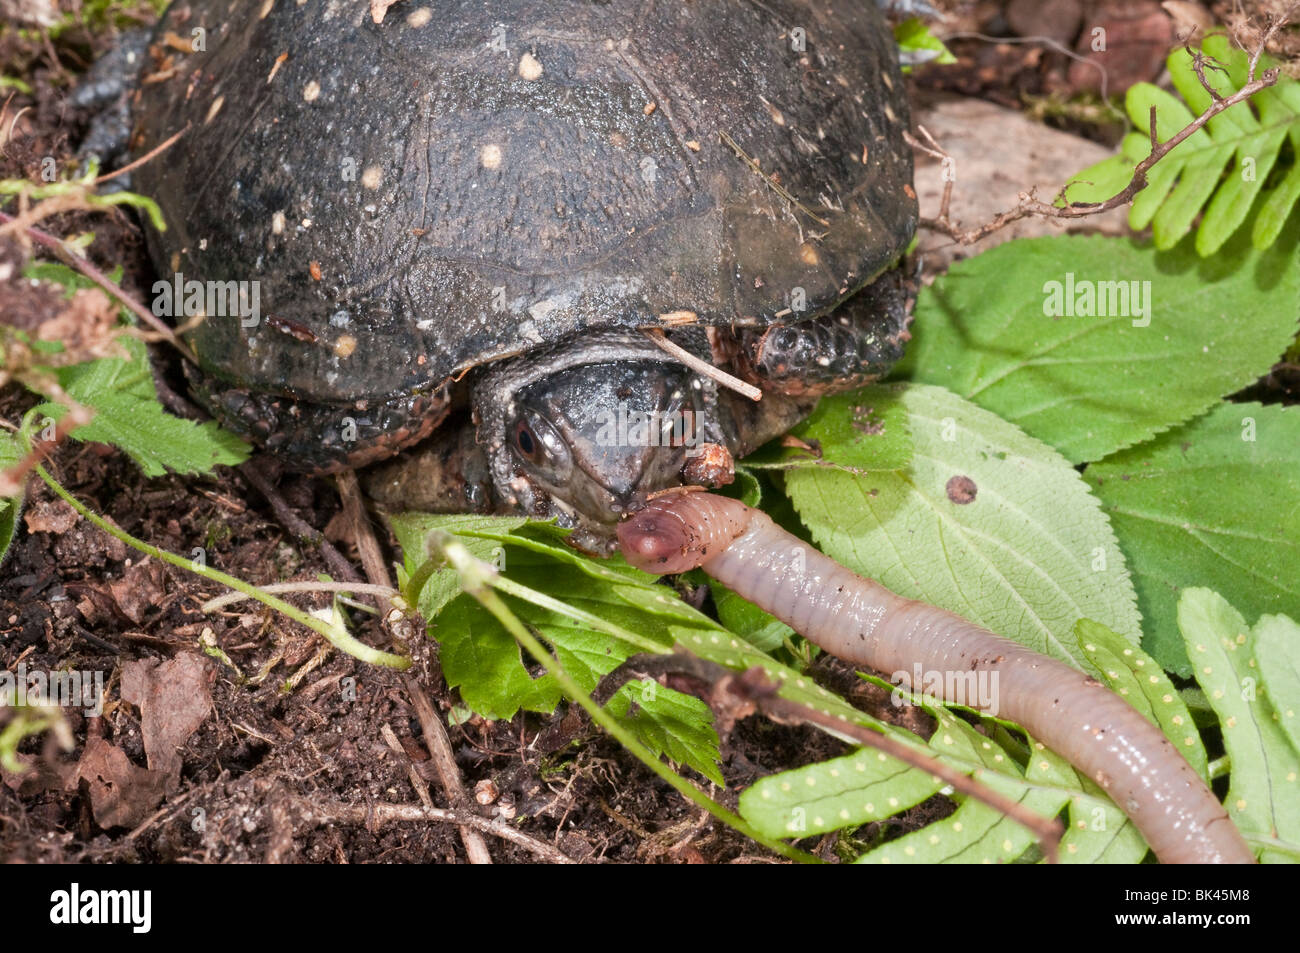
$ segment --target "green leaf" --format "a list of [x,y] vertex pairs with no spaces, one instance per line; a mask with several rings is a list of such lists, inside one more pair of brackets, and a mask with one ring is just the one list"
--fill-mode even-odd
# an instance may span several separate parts
[[[900,392],[916,446],[910,472],[860,475],[822,468],[795,470],[786,475],[787,492],[816,543],[827,554],[899,594],[943,607],[1020,643],[1085,669],[1091,666],[1072,635],[1077,619],[1093,617],[1136,643],[1140,630],[1133,590],[1123,558],[1107,520],[1080,477],[1060,455],[999,418],[940,388],[913,384]],[[975,500],[961,505],[949,497],[948,484],[960,476],[974,482]]]
[[[1231,766],[1230,784],[1225,805],[1231,818],[1244,833],[1274,839],[1290,845],[1300,845],[1300,757],[1279,723],[1277,707],[1260,681],[1255,651],[1258,638],[1264,627],[1285,626],[1284,639],[1300,639],[1300,626],[1287,617],[1263,618],[1252,630],[1233,606],[1215,591],[1195,587],[1184,592],[1178,607],[1178,618],[1196,678],[1217,715]],[[1265,846],[1260,855],[1261,862],[1295,862],[1292,852]]]
[[[1130,226],[1136,230],[1152,227],[1156,247],[1169,250],[1179,243],[1200,216],[1194,246],[1202,257],[1216,253],[1258,208],[1250,238],[1256,248],[1268,248],[1278,237],[1300,194],[1300,85],[1282,73],[1275,86],[1260,89],[1251,98],[1216,115],[1150,168],[1147,187],[1136,194],[1130,212]],[[1192,53],[1184,47],[1171,52],[1166,62],[1173,84],[1186,103],[1150,83],[1137,83],[1127,92],[1126,109],[1136,131],[1125,137],[1120,155],[1083,171],[1067,184],[1066,199],[1073,202],[1098,202],[1117,194],[1129,183],[1136,165],[1150,155],[1150,112],[1156,108],[1158,141],[1165,142],[1210,108],[1213,100],[1194,70]],[[1247,85],[1249,57],[1220,33],[1205,38],[1202,50],[1213,61],[1204,68],[1204,77],[1224,99]],[[1292,146],[1280,175],[1270,177],[1282,156],[1282,145],[1289,139]],[[1260,71],[1277,64],[1266,56],[1259,61]]]
[[[210,474],[217,465],[235,466],[247,459],[250,449],[241,439],[212,422],[199,423],[169,415],[158,401],[143,343],[131,338],[122,338],[121,343],[130,354],[130,359],[102,358],[90,362],[60,368],[55,372],[60,384],[71,398],[95,411],[93,420],[73,430],[71,436],[79,440],[107,443],[127,453],[149,478],[163,475],[170,471],[185,474]],[[68,412],[62,404],[46,402],[37,411],[58,420]]]
[[1191,673],[1177,624],[1177,603],[1182,587],[1213,585],[1231,603],[1250,616],[1280,612],[1300,618],[1300,426],[1300,409],[1244,403],[1221,405],[1203,417],[1142,446],[1127,450],[1089,467],[1083,474],[1103,503],[1131,565],[1145,627],[1144,648],[1166,668],[1184,677]]
[[[95,412],[93,420],[73,430],[70,435],[77,440],[107,443],[127,453],[148,477],[162,476],[169,471],[185,474],[210,474],[216,465],[236,465],[246,460],[251,448],[244,441],[212,422],[199,423],[169,415],[159,402],[143,342],[123,334],[117,342],[128,354],[127,359],[107,357],[57,368],[54,372],[59,384],[70,397]],[[27,277],[64,286],[69,296],[77,289],[95,287],[93,282],[64,265],[50,262],[35,262],[23,270]],[[59,421],[69,408],[49,400],[38,407],[37,412]],[[130,312],[121,308],[125,320]]]
[[1290,741],[1293,751],[1300,755],[1300,637],[1300,627],[1287,616],[1263,616],[1255,630],[1255,647],[1261,681],[1274,708],[1274,715],[1278,725]]
[[712,712],[708,705],[699,699],[660,685],[651,678],[624,684],[604,707],[634,732],[638,739],[656,754],[694,769],[719,786],[725,785],[719,766],[720,758],[719,739],[712,722]]
[[[16,534],[18,521],[24,501],[21,490],[16,496],[0,497],[0,566],[4,563],[6,556]],[[15,436],[7,430],[0,429],[0,473],[4,473],[22,460],[23,454]]]
[[1189,711],[1178,691],[1156,661],[1140,649],[1102,625],[1087,619],[1081,619],[1074,630],[1080,646],[1111,689],[1125,698],[1134,708],[1159,727],[1206,783],[1210,781],[1206,751]]
[[504,517],[471,515],[427,514],[415,510],[398,514],[390,514],[387,518],[402,551],[406,573],[412,580],[423,566],[432,572],[426,580],[420,580],[417,605],[425,620],[433,620],[446,604],[461,593],[457,574],[451,568],[437,569],[437,564],[430,565],[426,542],[432,533],[442,531],[459,536],[472,556],[501,568],[504,557],[503,540],[528,521],[523,517]]
[[790,431],[790,435],[809,444],[814,451],[782,445],[780,441],[774,441],[756,453],[745,458],[745,466],[757,469],[794,469],[824,467],[862,473],[905,469],[911,460],[912,444],[907,427],[907,413],[900,400],[898,387],[876,386],[867,389],[824,397],[810,416]]
[[[894,36],[903,64],[927,62],[942,65],[947,65],[957,62],[956,58],[938,38],[933,35],[926,24],[920,18],[909,18],[894,27]],[[902,69],[906,72],[910,70],[910,66],[904,65]]]
[[519,709],[552,712],[562,694],[551,676],[529,670],[514,639],[485,608],[460,591],[455,573],[428,559],[430,534],[444,531],[457,537],[475,557],[494,564],[505,580],[499,592],[513,612],[551,646],[568,674],[590,692],[602,677],[637,652],[669,650],[681,631],[721,632],[716,623],[684,603],[653,577],[616,560],[593,560],[578,553],[563,542],[567,533],[548,523],[530,522],[522,518],[436,515],[413,512],[389,517],[404,554],[408,598],[412,596],[430,626],[430,634],[439,641],[444,675],[472,709],[489,718],[511,718]]
[[943,786],[931,776],[878,752],[864,748],[852,754],[763,778],[741,793],[739,806],[741,815],[765,835],[777,837],[805,837],[885,819],[924,801]]
[[[887,843],[857,859],[859,863],[988,863],[1009,862],[1021,856],[1035,839],[1027,828],[974,798],[963,797],[955,814]],[[1053,817],[1069,801],[1070,792],[1048,784],[1028,785],[1019,766],[1002,748],[944,709],[926,707],[940,722],[930,742],[931,748],[960,764],[983,766],[972,774],[981,784],[1021,804],[1043,817]],[[1074,780],[1068,773],[1060,778],[1068,784]]]
[[1144,440],[1201,412],[1265,374],[1295,335],[1300,309],[1300,269],[1295,266],[1298,221],[1283,240],[1266,252],[1253,251],[1244,235],[1216,258],[1201,260],[1187,244],[1171,252],[1158,252],[1138,241],[1089,236],[1061,236],[1009,242],[955,266],[919,295],[910,351],[898,371],[913,380],[945,386],[1054,446],[1074,462],[1092,461]]
[[758,607],[714,581],[711,585],[713,600],[718,616],[724,627],[737,634],[754,647],[765,652],[772,652],[795,634],[792,628]]

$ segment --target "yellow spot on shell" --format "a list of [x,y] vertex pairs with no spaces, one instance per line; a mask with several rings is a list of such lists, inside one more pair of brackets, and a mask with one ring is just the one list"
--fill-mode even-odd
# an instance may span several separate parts
[[302,95],[304,100],[309,103],[315,101],[319,96],[321,92],[321,86],[317,81],[313,80],[307,83],[304,87]]
[[338,357],[343,358],[349,357],[356,350],[357,344],[356,338],[350,335],[344,334],[337,339],[334,346],[334,352]]
[[502,151],[499,145],[493,144],[487,144],[480,149],[480,164],[487,169],[494,170],[500,167],[502,160]]
[[523,79],[529,81],[534,81],[540,79],[544,71],[542,64],[531,53],[525,52],[521,58],[518,65],[518,75]]
[[808,243],[805,243],[800,246],[799,253],[800,260],[805,264],[809,266],[816,266],[820,264],[820,258],[815,247]]
[[432,11],[428,8],[422,8],[411,12],[406,18],[406,22],[409,27],[417,29],[426,25],[432,20]]
[[383,181],[383,169],[378,165],[371,165],[364,169],[361,176],[361,183],[364,188],[372,190],[378,189],[381,185]]

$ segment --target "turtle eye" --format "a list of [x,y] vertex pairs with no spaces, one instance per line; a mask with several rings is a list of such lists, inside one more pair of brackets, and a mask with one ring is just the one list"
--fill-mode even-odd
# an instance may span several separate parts
[[531,429],[526,422],[521,420],[516,425],[514,438],[516,447],[524,458],[532,462],[536,462],[538,454],[538,442]]
[[514,422],[511,438],[514,448],[520,459],[535,468],[553,471],[556,476],[569,469],[570,455],[567,444],[545,417],[529,410]]

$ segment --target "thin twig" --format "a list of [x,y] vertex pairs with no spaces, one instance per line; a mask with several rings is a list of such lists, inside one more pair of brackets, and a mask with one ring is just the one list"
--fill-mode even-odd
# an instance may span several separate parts
[[[25,226],[24,233],[39,244],[52,250],[63,263],[84,275],[111,296],[120,302],[142,321],[192,361],[196,360],[191,350],[175,333],[173,329],[105,276],[102,272],[87,260],[68,249],[62,240],[33,226]],[[14,216],[0,211],[0,223],[6,223],[6,227],[16,221]]]
[[299,540],[316,546],[333,574],[340,579],[351,582],[360,582],[361,576],[347,558],[321,533],[296,514],[267,475],[263,471],[255,457],[240,467],[240,472],[266,499],[278,521]]
[[351,804],[335,801],[313,801],[300,797],[292,797],[292,803],[304,820],[315,825],[332,823],[374,825],[396,822],[424,822],[433,821],[460,825],[461,829],[472,828],[476,836],[479,830],[518,845],[550,863],[571,864],[576,862],[557,849],[528,836],[500,818],[485,818],[470,811],[424,807],[419,805],[396,805],[384,803]]
[[[979,228],[964,231],[949,216],[951,189],[946,186],[938,218],[920,220],[921,225],[946,235],[958,244],[971,245],[1014,222],[1033,215],[1049,218],[1076,219],[1103,213],[1127,204],[1148,184],[1147,175],[1152,167],[1216,116],[1265,88],[1276,84],[1279,73],[1278,68],[1269,68],[1258,74],[1258,62],[1267,43],[1288,19],[1289,11],[1270,25],[1250,59],[1247,81],[1240,90],[1224,98],[1210,87],[1203,74],[1203,65],[1194,64],[1201,81],[1211,93],[1212,104],[1184,128],[1162,143],[1158,141],[1154,106],[1150,112],[1151,153],[1137,164],[1128,185],[1114,196],[1101,202],[1072,202],[1061,205],[1043,202],[1035,197],[1035,190],[1020,193],[1017,206],[1000,214]],[[951,161],[951,157],[926,133],[931,145],[923,145],[908,134],[907,141],[915,148],[941,160]],[[1062,188],[1055,201],[1063,201],[1066,189]]]
[[405,760],[407,766],[408,778],[421,802],[422,806],[427,809],[435,807],[429,792],[428,786],[420,776],[409,756],[402,746],[391,726],[386,722],[381,725],[381,735],[392,752],[400,758]]
[[754,401],[760,401],[763,393],[760,389],[737,378],[699,358],[667,338],[662,330],[653,328],[643,329],[644,334],[657,346],[693,370],[716,381],[723,386],[733,390]]
[[[421,726],[422,732],[434,766],[449,803],[454,808],[468,802],[445,727],[419,683],[414,678],[407,678],[406,683],[407,692]],[[460,831],[470,862],[474,864],[492,864],[491,857],[481,836],[469,826],[462,824]]]
[[97,185],[122,175],[135,169],[146,163],[162,152],[169,148],[182,137],[189,127],[188,125],[179,131],[141,157],[114,171],[96,178],[94,183]]
[[[372,584],[385,587],[391,590],[391,580],[384,557],[365,511],[364,502],[355,471],[349,469],[336,473],[336,481],[345,516],[352,530],[365,574]],[[388,615],[392,608],[391,602],[385,595],[378,604],[382,614]]]

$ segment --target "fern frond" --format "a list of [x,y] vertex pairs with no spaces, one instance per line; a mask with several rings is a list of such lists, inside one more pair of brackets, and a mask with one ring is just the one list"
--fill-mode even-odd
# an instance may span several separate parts
[[[1135,231],[1151,227],[1156,248],[1171,249],[1188,233],[1201,215],[1195,245],[1201,257],[1215,253],[1259,206],[1252,228],[1252,242],[1258,250],[1271,246],[1300,198],[1300,83],[1281,75],[1276,83],[1215,116],[1150,169],[1147,187],[1134,197],[1128,221]],[[1170,53],[1167,63],[1171,79],[1182,100],[1151,84],[1139,83],[1129,89],[1125,109],[1136,129],[1125,136],[1119,154],[1078,173],[1066,187],[1066,202],[1100,202],[1120,192],[1130,182],[1136,165],[1150,154],[1149,119],[1151,107],[1156,109],[1157,139],[1166,142],[1209,108],[1213,100],[1195,72],[1191,51],[1184,48]],[[1204,40],[1205,77],[1225,99],[1246,85],[1249,58],[1223,35],[1212,35]],[[1260,58],[1259,70],[1273,65],[1266,56]]]

